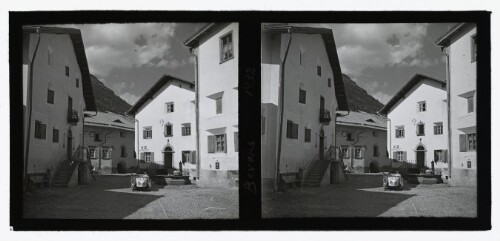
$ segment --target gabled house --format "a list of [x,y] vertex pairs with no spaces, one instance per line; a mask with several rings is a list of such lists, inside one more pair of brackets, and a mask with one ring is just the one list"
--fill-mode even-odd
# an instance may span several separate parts
[[477,186],[477,116],[476,112],[477,90],[476,86],[477,78],[477,51],[476,24],[472,23],[459,23],[452,28],[435,42],[440,46],[446,57],[447,89],[448,98],[449,134],[448,138],[450,154],[450,159],[449,166],[451,174],[451,185],[458,185]]
[[238,139],[238,75],[239,23],[211,23],[206,25],[191,37],[185,41],[185,45],[189,48],[195,59],[196,97],[196,122],[198,166],[198,174],[199,180],[197,184],[202,187],[210,186],[214,187],[238,187],[238,154],[239,150]]
[[447,136],[448,130],[446,84],[444,81],[420,74],[415,74],[389,101],[378,113],[388,116],[387,128],[388,134],[387,143],[390,158],[397,161],[410,163],[413,167],[418,168],[423,172],[434,167],[435,171],[441,171],[442,176],[448,179],[448,141]]
[[387,146],[387,118],[379,115],[362,112],[350,111],[349,114],[337,117],[336,124],[337,128],[336,135],[336,141],[338,149],[339,157],[350,172],[357,173],[375,173],[380,171],[389,169],[391,164],[388,157]]
[[[73,179],[72,183],[84,183],[85,175],[78,173],[76,164],[83,159],[83,150],[84,142],[83,131],[84,125],[83,121],[84,111],[92,111],[96,110],[85,51],[80,30],[69,28],[27,26],[23,28],[23,94],[24,142],[24,176],[46,173],[51,183],[58,172],[67,167]],[[68,180],[59,180],[61,185],[68,185]],[[86,172],[84,167],[81,172]],[[76,180],[77,175],[80,179]]]
[[[330,173],[326,171],[330,167],[335,151],[335,138],[336,126],[334,120],[338,110],[347,111],[348,107],[341,70],[332,29],[292,26],[287,24],[281,25],[263,25],[261,33],[261,49],[262,53],[261,72],[261,159],[263,188],[276,188],[283,176],[287,176],[291,173],[302,173],[304,183],[310,185],[318,185],[322,183],[328,183]],[[316,177],[308,181],[308,173],[314,173]],[[310,170],[316,166],[318,170]]]
[[137,166],[137,162],[135,158],[134,147],[134,120],[125,116],[110,112],[97,112],[97,114],[90,112],[86,112],[84,122],[84,144],[88,151],[88,157],[94,170],[103,173],[125,173],[130,167]]
[[194,93],[195,87],[194,83],[186,80],[168,75],[163,75],[132,107],[126,114],[135,118],[135,148],[139,162],[139,167],[147,166],[151,164],[163,167],[171,172],[175,169],[179,170],[182,167],[184,175],[190,175],[193,180],[196,180],[196,160],[197,162],[195,147],[196,140],[195,119],[195,98]]

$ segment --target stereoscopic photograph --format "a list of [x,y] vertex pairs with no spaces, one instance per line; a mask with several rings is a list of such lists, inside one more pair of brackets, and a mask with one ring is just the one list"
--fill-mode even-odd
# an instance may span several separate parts
[[22,27],[24,151],[23,218],[33,219],[238,219],[238,146],[238,23],[141,23],[115,24],[27,25]]
[[477,54],[476,23],[421,23],[337,24],[321,23],[315,24],[265,23],[261,26],[261,118],[262,218],[305,217],[477,217],[477,185],[476,84],[476,60],[481,59]]

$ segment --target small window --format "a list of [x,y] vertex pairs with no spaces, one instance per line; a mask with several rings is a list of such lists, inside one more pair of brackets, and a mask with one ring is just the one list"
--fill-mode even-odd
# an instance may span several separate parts
[[360,159],[363,158],[362,147],[355,147],[354,152],[354,154],[356,159]]
[[321,66],[317,66],[317,75],[320,76],[322,75],[321,70]]
[[69,76],[70,71],[69,66],[65,66],[65,75],[68,76]]
[[425,134],[425,124],[421,122],[417,124],[417,127],[416,132],[417,136],[424,136]]
[[306,127],[305,129],[304,136],[304,141],[308,143],[312,142],[311,141],[311,129],[310,129]]
[[191,125],[190,123],[186,123],[184,124],[183,124],[181,132],[182,132],[182,136],[190,136],[191,134]]
[[192,163],[192,152],[190,151],[182,151],[182,163]]
[[221,114],[222,112],[222,97],[218,97],[220,98],[215,99],[216,103],[216,114]]
[[144,127],[143,130],[143,139],[152,139],[152,127]]
[[471,161],[467,161],[467,168],[469,168],[470,169],[472,165],[471,166]]
[[471,96],[467,98],[468,113],[474,112],[474,96]]
[[349,141],[354,141],[352,133],[350,133],[350,132],[346,134],[346,140]]
[[165,137],[169,137],[173,136],[173,127],[171,123],[167,123],[166,125],[165,123],[164,130],[164,135]]
[[153,160],[152,155],[153,157],[152,152],[143,152],[143,160],[146,162],[152,162]]
[[372,131],[372,133],[373,137],[377,137],[378,136],[378,132],[376,131]]
[[421,112],[425,112],[426,110],[426,102],[424,101],[420,102],[418,102],[418,111]]
[[306,104],[306,96],[307,94],[305,90],[301,89],[299,89],[299,103]]
[[331,87],[331,78],[328,78],[328,87]]
[[344,158],[349,158],[349,155],[348,146],[341,146],[341,157]]
[[105,159],[111,159],[111,148],[107,147],[102,147],[102,158]]
[[302,57],[303,53],[302,50],[299,50],[299,65],[302,66]]
[[37,120],[35,120],[35,128],[34,137],[37,139],[46,139],[46,124],[44,124],[41,122]]
[[79,88],[79,82],[80,82],[78,78],[76,78],[76,87]]
[[174,103],[172,102],[168,102],[170,103],[166,103],[166,111],[167,113],[171,113],[174,112]]
[[55,94],[53,90],[48,89],[47,96],[47,103],[52,104],[54,104],[54,98]]
[[397,151],[399,152],[395,152],[395,159],[399,161],[406,161],[405,156],[405,152],[401,151]]
[[232,32],[229,33],[225,35],[220,38],[220,59],[221,63],[226,61],[232,59],[234,55],[233,48]]
[[294,123],[293,121],[287,120],[287,130],[286,137],[292,139],[298,139],[298,124]]
[[373,155],[374,157],[378,157],[379,155],[379,147],[376,145],[374,145],[373,148]]
[[443,133],[443,123],[441,122],[436,122],[438,123],[434,123],[434,135],[442,135]]
[[124,158],[124,157],[128,157],[127,156],[126,146],[122,145],[120,149],[121,150],[120,154],[121,152],[120,156]]
[[126,136],[125,132],[121,131],[120,132],[120,137],[123,138]]
[[88,153],[89,151],[89,156],[91,159],[95,159],[97,158],[95,150],[96,150],[96,147],[94,146],[89,146]]
[[443,150],[434,150],[434,161],[437,162],[445,162],[445,151]]
[[225,152],[226,144],[225,135],[218,135],[214,136],[216,137],[216,152]]
[[477,146],[477,142],[476,133],[470,133],[472,134],[467,134],[468,150],[471,151],[476,151]]
[[95,142],[99,142],[102,141],[100,137],[100,134],[99,133],[95,133],[94,136],[94,140]]
[[59,130],[55,128],[53,128],[53,143],[58,143],[59,141]]
[[405,133],[404,126],[398,126],[400,127],[396,127],[395,133],[395,137],[398,138],[403,138],[405,137]]
[[474,62],[476,61],[477,57],[477,46],[476,35],[475,35],[471,37],[471,61]]

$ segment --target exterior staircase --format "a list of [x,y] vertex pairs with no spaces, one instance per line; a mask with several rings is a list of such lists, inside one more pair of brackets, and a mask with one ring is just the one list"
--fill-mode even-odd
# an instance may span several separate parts
[[329,150],[325,153],[325,155],[322,160],[316,160],[311,164],[306,172],[304,177],[303,186],[318,187],[319,187],[324,176],[333,158],[334,154],[335,147],[331,146],[330,146]]
[[78,166],[76,161],[72,163],[68,160],[65,160],[61,165],[53,180],[52,185],[55,187],[68,187],[68,185],[73,174],[77,166]]

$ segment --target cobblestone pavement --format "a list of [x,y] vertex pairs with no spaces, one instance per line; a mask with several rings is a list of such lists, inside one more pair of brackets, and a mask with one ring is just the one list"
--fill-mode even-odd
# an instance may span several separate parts
[[476,188],[468,187],[453,187],[446,184],[422,185],[415,185],[407,184],[403,191],[384,191],[380,184],[352,183],[328,185],[321,187],[306,187],[290,189],[283,193],[275,192],[268,192],[263,194],[263,217],[380,217],[475,217],[477,213],[477,193]]
[[53,188],[39,189],[32,193],[24,194],[24,218],[83,219],[234,219],[238,218],[238,188],[225,189],[219,188],[198,188],[194,185],[172,186],[165,186],[153,185],[152,191],[138,191],[132,192],[130,186],[130,176],[97,176],[95,182],[71,188]]

